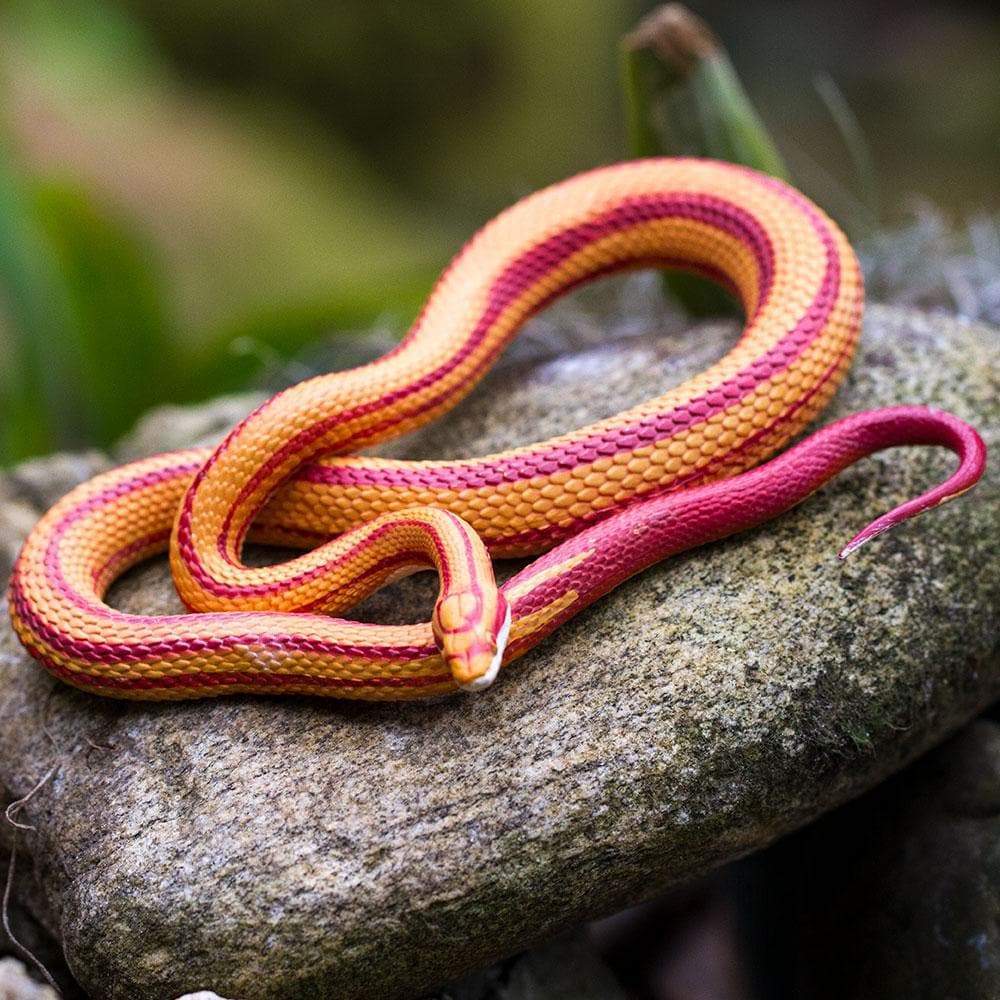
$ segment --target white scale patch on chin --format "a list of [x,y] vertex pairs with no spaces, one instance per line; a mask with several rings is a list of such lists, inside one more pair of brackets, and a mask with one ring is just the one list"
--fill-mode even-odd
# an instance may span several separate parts
[[461,686],[464,691],[475,692],[487,689],[492,685],[498,675],[510,633],[512,616],[510,605],[508,604],[503,624],[497,636],[497,650],[486,673],[480,677]]

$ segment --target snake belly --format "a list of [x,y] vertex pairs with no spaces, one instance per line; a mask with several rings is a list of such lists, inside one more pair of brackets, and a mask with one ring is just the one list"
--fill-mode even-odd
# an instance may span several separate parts
[[[409,333],[396,349],[368,366],[310,379],[278,394],[243,421],[217,449],[168,453],[105,473],[66,496],[39,523],[27,540],[11,581],[12,618],[23,643],[51,672],[80,688],[121,697],[183,698],[242,691],[309,693],[380,699],[441,694],[518,656],[582,606],[636,570],[626,554],[613,565],[580,553],[616,550],[623,516],[672,494],[693,494],[757,465],[783,447],[825,407],[849,366],[860,328],[864,294],[857,260],[842,232],[815,206],[788,185],[745,168],[695,159],[650,159],[597,169],[535,193],[502,213],[478,232],[445,270]],[[709,369],[653,400],[552,440],[468,461],[407,462],[362,457],[359,450],[408,432],[445,413],[470,391],[529,317],[567,289],[619,269],[650,266],[680,267],[710,276],[732,290],[742,304],[747,324],[736,346]],[[442,588],[433,625],[379,626],[334,618],[388,580],[430,565],[440,571]],[[169,547],[176,589],[193,614],[155,617],[123,614],[103,603],[107,588],[127,567]],[[589,546],[542,564],[546,594],[562,574],[577,583],[542,606],[525,598],[524,581],[496,589],[488,556],[533,555],[573,541],[585,532]],[[308,550],[278,566],[248,567],[241,554],[247,537]]]

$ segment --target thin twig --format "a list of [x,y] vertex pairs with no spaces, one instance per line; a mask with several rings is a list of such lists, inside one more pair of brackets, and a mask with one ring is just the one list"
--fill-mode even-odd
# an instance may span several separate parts
[[788,147],[793,153],[797,175],[809,174],[813,185],[818,188],[822,188],[825,199],[839,204],[839,222],[853,235],[876,232],[879,223],[866,203],[860,199],[835,177],[830,171],[795,142],[789,142]]
[[44,786],[53,776],[59,766],[58,762],[51,766],[39,781],[26,795],[12,802],[6,807],[4,815],[6,819],[11,825],[20,830],[36,830],[34,826],[17,822],[14,818],[15,813],[20,811]]
[[15,878],[18,841],[19,832],[24,829],[34,830],[34,827],[16,822],[12,817],[15,807],[20,808],[49,781],[59,765],[53,765],[45,775],[27,795],[9,805],[5,811],[5,819],[15,827],[11,840],[11,848],[3,896],[0,905],[0,924],[15,949],[34,965],[58,996],[62,995],[58,984],[43,962],[22,942],[15,935],[10,919],[10,906]]
[[825,72],[815,75],[813,85],[838,131],[850,158],[863,191],[863,201],[877,224],[881,214],[879,189],[873,155],[870,145],[858,119],[842,91],[830,74]]
[[88,746],[88,750],[97,750],[109,752],[115,748],[114,743],[99,743],[97,742],[87,735],[84,735],[84,739]]

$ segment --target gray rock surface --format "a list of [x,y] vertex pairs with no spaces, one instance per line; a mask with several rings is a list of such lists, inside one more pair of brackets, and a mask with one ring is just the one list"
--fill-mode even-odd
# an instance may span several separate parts
[[[879,540],[840,566],[836,547],[872,516],[943,477],[952,459],[936,450],[886,452],[854,468],[795,512],[755,532],[675,559],[622,586],[510,669],[486,694],[402,707],[244,698],[177,705],[129,705],[83,695],[57,684],[27,658],[7,631],[0,638],[0,782],[11,798],[24,795],[54,763],[56,773],[22,812],[46,920],[78,978],[94,997],[164,999],[202,988],[240,999],[337,996],[346,999],[413,997],[592,916],[605,914],[759,847],[871,786],[950,733],[1000,693],[997,665],[1000,558],[997,462],[977,492]],[[733,341],[733,327],[708,325],[686,337],[646,336],[525,369],[508,365],[447,420],[399,449],[411,456],[473,454],[569,428],[650,395],[702,367]],[[1000,333],[911,312],[872,308],[853,374],[826,419],[872,406],[917,401],[935,403],[976,422],[995,448],[1000,432]],[[163,562],[133,572],[112,595],[118,606],[145,613],[178,609]],[[426,617],[434,583],[416,577],[369,601],[364,614],[386,621]],[[40,506],[14,475],[5,485],[7,504]],[[22,531],[23,512],[2,530]]]
[[160,407],[143,417],[116,448],[116,458],[122,463],[160,452],[214,443],[267,397],[251,392],[221,397],[206,403],[192,406],[174,405]]

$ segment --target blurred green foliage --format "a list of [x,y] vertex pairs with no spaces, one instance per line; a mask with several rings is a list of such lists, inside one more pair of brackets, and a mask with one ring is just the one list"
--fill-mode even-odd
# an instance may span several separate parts
[[0,279],[4,294],[4,322],[0,329],[5,364],[0,367],[0,403],[2,407],[2,457],[7,460],[45,451],[57,441],[57,428],[69,420],[72,410],[63,403],[55,373],[67,363],[68,307],[60,289],[58,272],[39,225],[31,190],[10,168],[8,163],[0,163]]
[[223,95],[252,93],[304,109],[324,133],[342,136],[372,164],[389,185],[412,199],[446,205],[461,235],[522,193],[593,164],[621,157],[620,105],[616,87],[616,44],[647,4],[639,0],[437,0],[428,4],[405,0],[339,0],[335,3],[269,0],[121,0],[145,26],[172,63]]
[[[996,118],[995,52],[1000,18],[934,0],[930,15],[908,13],[902,0],[876,9],[814,0],[790,15],[779,0],[740,5],[702,0],[696,6],[726,43],[719,59],[704,59],[680,74],[643,53],[627,63],[628,123],[622,107],[618,41],[653,5],[652,0],[480,1],[420,5],[397,0],[345,0],[336,4],[274,0],[0,0],[0,438],[0,463],[58,448],[111,443],[147,408],[163,400],[193,400],[253,385],[317,340],[379,325],[398,334],[412,319],[438,271],[477,225],[529,190],[626,153],[626,123],[636,152],[687,151],[736,159],[793,178],[856,235],[873,229],[913,186],[980,200],[998,163],[988,124]],[[719,308],[714,291],[701,303],[677,284],[670,285],[695,313]],[[761,115],[742,90],[744,78]]]
[[177,387],[177,369],[167,328],[160,288],[140,241],[113,215],[98,207],[86,192],[72,185],[27,178],[13,170],[9,158],[0,167],[0,283],[4,294],[2,407],[3,411],[3,459],[11,460],[52,449],[115,439],[149,406],[170,397]]
[[66,349],[73,369],[60,373],[62,386],[72,385],[77,392],[75,425],[86,441],[110,441],[123,432],[146,408],[171,397],[178,387],[178,365],[168,324],[160,280],[151,265],[148,249],[120,220],[76,186],[45,181],[36,185],[32,205],[42,240],[50,256],[52,274],[58,276],[58,289],[53,288],[53,299],[65,301],[65,329],[70,339]]
[[110,444],[124,433],[141,413],[165,400],[184,401],[247,388],[275,358],[288,358],[324,334],[367,328],[379,320],[401,331],[416,312],[451,247],[448,228],[405,208],[345,153],[331,157],[336,169],[317,163],[317,134],[290,135],[294,117],[232,105],[223,112],[174,84],[145,35],[113,6],[97,2],[66,6],[47,0],[21,0],[2,11],[8,42],[0,62],[7,85],[0,173],[0,464],[59,448]]

